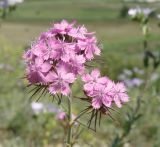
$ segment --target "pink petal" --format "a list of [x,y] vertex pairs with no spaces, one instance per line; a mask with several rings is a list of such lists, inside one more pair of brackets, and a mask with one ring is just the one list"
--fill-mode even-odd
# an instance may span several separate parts
[[47,72],[51,69],[52,65],[50,63],[46,62],[44,62],[41,67],[41,71],[43,72]]
[[105,85],[99,84],[100,83],[95,83],[94,86],[94,90],[97,91],[101,91],[106,92],[104,91],[105,89]]
[[129,97],[126,93],[123,93],[119,94],[119,95],[122,102],[128,102],[129,101]]
[[67,117],[66,113],[64,112],[59,112],[56,117],[58,120],[65,120]]
[[122,92],[126,92],[126,88],[124,84],[125,83],[119,82],[121,83],[117,83],[115,86],[115,89]]
[[89,49],[85,51],[86,58],[89,60],[93,59],[93,52]]
[[39,43],[34,46],[33,47],[32,51],[34,55],[39,56],[41,56],[47,52],[47,48],[45,44],[42,42],[37,42]]
[[80,65],[81,64],[85,63],[85,59],[83,55],[78,55],[77,57],[76,55],[77,61]]
[[102,98],[102,100],[103,104],[107,107],[111,107],[112,102],[112,98],[110,97],[106,97]]
[[101,51],[96,45],[94,48],[95,49],[95,53],[96,55],[100,55]]
[[93,98],[92,101],[92,105],[94,109],[98,109],[102,106],[102,102],[101,99],[97,98]]
[[97,81],[98,83],[105,84],[108,82],[108,78],[106,77],[100,77],[102,78],[98,78]]
[[35,60],[35,64],[37,67],[42,65],[44,61],[43,60],[42,58],[36,58]]
[[89,74],[85,74],[82,76],[82,80],[85,82],[89,82],[93,79],[92,78]]
[[68,96],[71,90],[70,89],[69,85],[65,85],[61,90],[61,93],[66,96]]
[[70,73],[69,73],[65,75],[64,80],[69,83],[73,83],[75,81],[75,77],[74,74]]
[[[108,81],[105,88],[105,92],[108,93],[109,95],[112,94],[114,94],[114,93],[113,89],[115,84],[113,84],[115,83],[110,80],[108,80]],[[110,93],[110,94],[109,94],[109,93]]]
[[41,77],[40,73],[35,71],[33,72],[31,71],[28,75],[27,77],[29,81],[31,84],[35,84],[38,83],[43,82],[43,78]]
[[54,72],[49,72],[47,76],[46,75],[46,79],[48,82],[52,82],[55,81],[58,77],[56,73]]
[[118,96],[115,96],[114,99],[114,101],[117,106],[117,107],[121,108],[122,106],[120,99],[119,100]]
[[49,88],[49,92],[54,95],[58,92],[58,90],[54,85],[50,85]]
[[93,71],[92,69],[91,76],[96,79],[100,76],[100,71],[98,69],[94,69]]
[[93,84],[92,83],[88,83],[84,85],[84,90],[87,91],[92,91],[93,89]]

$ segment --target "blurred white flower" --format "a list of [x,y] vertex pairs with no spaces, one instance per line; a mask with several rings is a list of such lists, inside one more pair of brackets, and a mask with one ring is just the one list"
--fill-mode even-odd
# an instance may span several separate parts
[[42,103],[36,102],[32,102],[31,105],[32,110],[35,115],[37,115],[43,112],[44,110],[44,104]]
[[8,1],[8,5],[11,6],[13,6],[24,2],[24,0],[6,0]]
[[15,6],[16,5],[24,2],[24,0],[3,0],[1,1],[0,2],[0,8],[6,8],[10,6]]
[[139,69],[138,67],[134,67],[133,70],[134,72],[140,75],[143,75],[144,74],[144,70]]
[[132,17],[133,18],[137,16],[138,15],[143,14],[144,16],[148,16],[156,10],[154,9],[149,8],[145,8],[135,7],[137,8],[132,8],[128,10],[128,15]]
[[160,2],[160,0],[123,0],[126,2],[144,2],[151,3],[156,2]]
[[139,7],[137,8],[132,8],[128,10],[128,15],[132,17],[134,17],[141,12]]
[[157,18],[160,19],[160,14],[157,14]]
[[160,75],[157,73],[153,73],[151,76],[151,80],[150,78],[151,81],[155,81],[159,79]]
[[131,70],[127,69],[124,69],[123,72],[126,76],[131,76],[133,74]]
[[122,81],[126,79],[126,75],[124,75],[123,73],[119,75],[118,78],[118,79]]
[[142,0],[140,1],[151,3],[156,2],[160,2],[160,0]]
[[60,112],[60,109],[56,106],[52,104],[45,104],[38,102],[32,102],[31,105],[32,110],[35,115],[38,115],[42,113],[56,113]]

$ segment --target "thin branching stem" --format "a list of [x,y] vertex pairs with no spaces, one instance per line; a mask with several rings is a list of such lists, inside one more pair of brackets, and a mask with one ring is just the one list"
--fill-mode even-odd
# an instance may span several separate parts
[[69,120],[68,128],[67,137],[67,141],[66,145],[67,147],[71,147],[72,145],[71,141],[72,139],[72,125],[70,123],[72,120],[72,96],[70,93],[70,96],[68,98],[68,122]]

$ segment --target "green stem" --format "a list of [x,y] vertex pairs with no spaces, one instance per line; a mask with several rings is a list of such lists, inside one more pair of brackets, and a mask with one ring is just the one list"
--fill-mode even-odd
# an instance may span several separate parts
[[71,108],[72,104],[72,98],[71,94],[68,98],[68,121],[69,119],[68,127],[67,140],[67,144],[66,145],[67,147],[71,147],[72,145],[71,146],[72,132],[72,127],[71,123],[72,119],[72,106]]

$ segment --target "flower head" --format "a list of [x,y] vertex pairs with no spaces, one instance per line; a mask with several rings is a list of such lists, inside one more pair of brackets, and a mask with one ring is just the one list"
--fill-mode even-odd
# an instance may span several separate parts
[[44,61],[40,58],[35,58],[35,60],[28,65],[27,71],[28,77],[27,77],[30,83],[34,84],[39,83],[44,83],[44,85],[47,81],[46,80],[46,76],[50,69],[51,69],[51,65],[47,62]]
[[116,83],[118,84],[114,84],[112,88],[111,94],[113,98],[113,100],[117,106],[117,107],[121,108],[119,107],[122,107],[122,104],[128,102],[129,100],[129,95],[128,97],[126,89],[123,83]]
[[59,23],[55,23],[53,27],[53,32],[56,33],[66,34],[67,33],[72,29],[74,24],[75,24],[75,22],[69,23],[65,20],[63,20]]
[[94,88],[93,93],[88,95],[92,97],[92,105],[94,109],[98,109],[103,106],[103,105],[107,107],[111,107],[112,101],[112,99],[110,95],[109,96],[109,91],[108,87],[107,87],[104,85],[99,84],[99,85],[97,84]]
[[90,60],[94,58],[94,55],[100,55],[100,51],[101,52],[98,46],[97,45],[97,41],[95,37],[88,37],[83,40],[79,40],[78,43],[78,44],[82,51],[83,49],[84,52],[84,56],[85,54],[86,59]]
[[86,95],[90,100],[91,104],[94,110],[95,109],[100,110],[102,107],[107,108],[111,107],[112,105],[112,103],[114,103],[119,107],[121,107],[123,103],[130,101],[129,100],[129,98],[126,92],[126,89],[123,83],[118,83],[116,84],[113,82],[107,77],[100,77],[100,73],[99,70],[95,69],[90,73],[92,74],[85,74],[82,79],[85,83],[84,86],[84,90]]
[[48,74],[46,78],[49,83],[52,83],[49,86],[49,91],[51,94],[62,93],[62,94],[67,96],[70,92],[70,86],[69,84],[73,83],[75,81],[75,77],[73,73],[67,73],[64,68],[58,68],[57,67],[56,72],[52,71]]
[[89,73],[83,75],[82,78],[82,79],[85,83],[84,86],[84,90],[87,92],[92,92],[92,91],[97,84],[101,85],[99,84],[105,85],[108,81],[109,79],[106,77],[100,77],[100,71],[97,69],[93,69],[95,70],[92,70],[91,74],[87,74]]
[[100,55],[100,49],[98,48],[96,38],[93,33],[89,33],[84,26],[80,26],[76,27],[75,25],[75,21],[71,23],[67,22],[66,20],[62,20],[62,21],[54,24],[52,28],[45,32],[41,34],[35,42],[31,47],[24,55],[24,59],[27,64],[27,78],[32,85],[39,84],[47,86],[48,91],[52,94],[60,93],[66,96],[70,94],[71,85],[75,80],[77,76],[82,75],[85,71],[85,62],[94,58],[94,55]]

